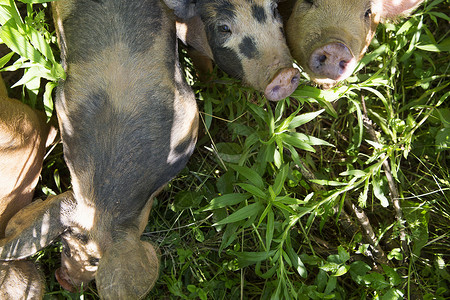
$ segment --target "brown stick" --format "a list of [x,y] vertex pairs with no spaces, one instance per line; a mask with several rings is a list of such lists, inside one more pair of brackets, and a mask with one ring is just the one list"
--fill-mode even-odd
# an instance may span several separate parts
[[[364,235],[364,241],[372,246],[374,254],[374,259],[376,264],[387,264],[388,262],[386,254],[380,246],[376,235],[365,212],[360,208],[351,203],[352,202],[348,200],[344,200],[344,203],[347,209],[354,212],[354,214],[358,220],[361,228]],[[358,230],[358,226],[353,222],[351,218],[344,210],[338,211],[338,209],[334,207],[334,212],[339,214],[339,222],[343,227],[346,235],[352,237]],[[309,180],[317,179],[307,165],[301,160],[301,165],[299,168],[303,176]],[[312,184],[313,190],[325,190],[322,186],[316,184]],[[379,268],[376,265],[375,268]]]
[[[399,198],[399,193],[392,174],[389,164],[388,158],[383,161],[383,167],[388,183],[390,193],[390,197],[396,214],[396,219],[399,225],[399,231],[402,249],[407,256],[409,252],[407,247],[406,236],[404,225],[402,209],[401,208]],[[373,127],[372,122],[368,117],[364,99],[361,95],[361,100],[363,111],[363,122],[364,126],[368,129],[368,132],[373,140],[373,141],[378,142],[378,137],[377,139],[376,133]],[[384,159],[385,155],[384,153],[381,157],[381,159]]]

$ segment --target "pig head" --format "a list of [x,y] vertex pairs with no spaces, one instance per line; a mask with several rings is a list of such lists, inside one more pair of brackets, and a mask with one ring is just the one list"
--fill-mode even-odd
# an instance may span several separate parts
[[[38,180],[47,146],[52,143],[56,135],[56,129],[46,122],[45,114],[34,110],[18,100],[9,98],[2,78],[0,76],[0,238],[4,238],[6,225],[13,215],[31,203],[36,185]],[[0,299],[34,299],[43,297],[44,287],[42,276],[33,263],[29,261],[15,261],[13,262],[0,262]]]
[[365,53],[374,35],[377,25],[384,20],[391,19],[406,15],[418,6],[424,0],[296,0],[288,0],[280,4],[282,13],[286,23],[285,26],[288,44],[292,54],[299,64],[308,74],[312,81],[325,88],[329,88],[350,76],[354,70],[357,63]]
[[277,3],[273,0],[254,0],[250,1],[234,0],[189,0],[185,1],[171,0],[164,0],[179,18],[177,24],[177,34],[180,39],[214,61],[219,68],[231,76],[242,80],[244,84],[252,87],[257,90],[264,92],[267,99],[277,101],[288,97],[298,86],[300,77],[298,70],[292,67],[293,62],[285,39],[282,22],[277,10]]
[[12,260],[29,256],[59,237],[63,240],[62,266],[55,274],[63,288],[71,290],[83,288],[95,277],[99,296],[104,299],[140,299],[152,288],[158,276],[159,260],[156,249],[151,243],[141,240],[154,197],[163,186],[183,168],[192,153],[197,139],[198,113],[194,94],[185,81],[178,60],[175,21],[167,7],[158,0],[131,1],[127,0],[60,0],[53,3],[53,13],[63,64],[68,76],[59,88],[56,103],[65,157],[72,178],[72,190],[43,201],[34,202],[13,217],[7,227],[6,237],[0,241],[0,259]]

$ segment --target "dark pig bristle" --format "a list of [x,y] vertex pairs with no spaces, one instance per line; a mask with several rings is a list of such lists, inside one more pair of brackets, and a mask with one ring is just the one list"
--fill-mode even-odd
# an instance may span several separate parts
[[260,23],[265,23],[267,18],[266,15],[266,13],[263,7],[255,4],[256,5],[252,5],[252,14],[255,19]]
[[239,49],[242,54],[249,59],[254,59],[258,57],[259,53],[254,40],[252,37],[248,36],[246,36],[239,45]]

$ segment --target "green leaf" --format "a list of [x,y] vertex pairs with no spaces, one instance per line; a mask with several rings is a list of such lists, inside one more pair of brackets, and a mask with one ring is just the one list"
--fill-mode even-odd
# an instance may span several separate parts
[[441,128],[437,133],[435,138],[436,148],[439,150],[437,151],[442,151],[450,149],[450,128]]
[[360,61],[354,71],[354,73],[356,73],[360,70],[364,68],[367,64],[371,62],[386,52],[387,52],[388,48],[388,46],[384,44],[383,45],[372,51],[372,52],[365,55],[364,56]]
[[0,4],[0,24],[4,24],[9,21],[10,19],[12,23],[16,23],[20,25],[23,24],[22,18],[21,18],[16,5],[14,1],[12,0],[1,0]]
[[382,189],[382,180],[379,178],[373,177],[372,183],[374,194],[379,201],[380,199],[380,202],[383,207],[387,207],[389,206],[389,202],[384,193]]
[[291,145],[298,148],[302,149],[306,151],[314,152],[315,154],[316,150],[314,148],[307,143],[302,141],[295,137],[289,134],[283,133],[279,135],[281,136],[280,137],[285,144]]
[[350,258],[350,256],[346,250],[341,246],[338,246],[338,248],[339,260],[343,263],[347,262]]
[[0,59],[0,68],[4,68],[2,67],[9,62],[11,58],[14,54],[14,52],[9,52],[9,53],[5,55],[1,58]]
[[362,261],[356,261],[352,263],[351,263],[350,267],[349,272],[352,278],[357,284],[361,284],[363,281],[363,276],[367,274],[371,269],[371,267],[364,262]]
[[389,266],[383,264],[382,267],[387,276],[388,276],[390,284],[393,286],[396,286],[401,284],[402,282],[402,280],[400,276],[397,272],[396,270]]
[[260,198],[265,199],[267,198],[267,195],[260,189],[253,185],[244,183],[238,183],[237,185],[253,195]]
[[390,261],[391,260],[394,258],[399,261],[402,261],[403,259],[403,254],[401,249],[399,248],[394,248],[388,253],[387,257]]
[[441,43],[437,44],[420,44],[416,46],[418,48],[422,50],[433,52],[450,52],[450,38],[445,38]]
[[49,69],[45,68],[40,65],[35,65],[35,66],[28,68],[21,79],[12,86],[12,88],[22,85],[26,85],[31,82],[37,81],[38,82],[37,86],[39,89],[39,83],[41,78],[44,78],[51,81],[55,81],[57,79],[52,76],[52,75]]
[[289,165],[284,165],[280,170],[275,179],[273,186],[273,190],[276,196],[278,196],[280,193],[283,187],[289,171]]
[[261,176],[256,172],[248,167],[236,165],[229,165],[229,166],[247,179],[254,185],[258,188],[260,189],[264,189],[264,182]]
[[270,249],[271,244],[274,233],[274,214],[271,208],[268,212],[267,217],[266,239],[266,249]]
[[310,181],[320,185],[333,186],[344,186],[348,185],[348,182],[342,182],[326,180],[325,180],[314,179]]
[[357,178],[363,177],[367,175],[367,173],[361,170],[350,170],[342,172],[338,175],[343,176],[353,176]]
[[328,280],[324,293],[325,294],[330,294],[336,288],[337,282],[337,277],[329,277]]
[[285,134],[287,134],[301,141],[303,141],[309,144],[310,145],[319,145],[332,146],[333,148],[333,145],[319,138],[301,133],[299,132],[289,132]]
[[174,211],[177,212],[185,209],[198,207],[203,197],[203,196],[200,192],[192,191],[179,191],[175,196],[173,204]]
[[262,252],[233,252],[233,253],[238,259],[238,263],[240,267],[245,267],[267,259],[271,257],[275,254],[276,250],[270,250],[272,251]]
[[347,273],[347,272],[350,268],[350,266],[348,265],[344,265],[340,266],[337,270],[337,271],[332,275],[338,277],[343,275]]
[[395,288],[391,288],[379,299],[382,300],[398,300],[405,299],[404,297],[404,293],[400,290]]
[[262,205],[259,203],[253,203],[238,210],[233,213],[227,217],[216,223],[212,225],[214,226],[221,225],[225,224],[232,223],[248,218],[254,216],[258,214],[262,208]]
[[51,49],[49,44],[46,40],[44,36],[33,27],[28,25],[29,24],[25,24],[24,27],[25,33],[28,38],[30,42],[34,47],[36,49],[42,54],[44,55],[44,57],[54,64],[57,64],[53,55],[53,51]]
[[334,273],[339,269],[340,265],[340,264],[332,262],[327,262],[327,263],[320,267],[320,269],[325,270],[323,271]]
[[209,205],[202,209],[201,211],[203,211],[217,209],[234,205],[238,204],[250,198],[250,195],[246,193],[231,193],[233,194],[228,194],[221,196],[215,198],[210,201]]
[[290,123],[289,124],[289,129],[293,129],[298,127],[304,124],[309,122],[314,119],[324,111],[324,109],[322,109],[320,110],[315,112],[307,113],[294,117]]
[[45,94],[44,92],[43,99],[44,108],[48,121],[52,117],[54,109],[54,104],[52,98],[52,93],[53,89],[57,86],[57,83],[53,82],[48,82],[45,87]]
[[0,32],[0,37],[3,41],[10,49],[19,54],[19,55],[28,59],[43,66],[45,66],[47,62],[40,53],[40,52],[36,50],[30,42],[17,30],[13,20],[10,20],[1,27]]

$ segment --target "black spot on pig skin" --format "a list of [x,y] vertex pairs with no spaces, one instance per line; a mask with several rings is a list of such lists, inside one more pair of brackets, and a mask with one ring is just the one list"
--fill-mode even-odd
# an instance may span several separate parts
[[216,13],[218,19],[226,19],[231,20],[235,18],[235,8],[233,4],[229,2],[222,2],[217,5],[215,9]]
[[245,36],[239,45],[239,49],[242,54],[249,59],[253,59],[257,57],[259,54],[258,49],[257,51],[256,45],[253,38],[248,36]]
[[236,51],[233,50],[224,46],[227,40],[227,35],[217,31],[213,23],[205,27],[206,34],[214,57],[214,60],[220,69],[229,74],[229,75],[238,79],[242,79],[244,75],[243,68],[242,64]]
[[253,5],[252,8],[252,15],[258,22],[262,24],[265,23],[267,17],[265,11],[263,7],[258,5]]
[[231,49],[227,48],[219,48],[214,50],[213,51],[214,55],[214,59],[220,69],[229,74],[229,75],[238,79],[242,79],[244,75],[243,68],[242,64],[236,52]]
[[89,240],[88,236],[84,234],[80,233],[79,233],[75,235],[75,238],[81,242],[82,244],[86,244]]
[[89,260],[89,264],[92,266],[97,266],[99,262],[99,258],[93,257],[92,256]]

